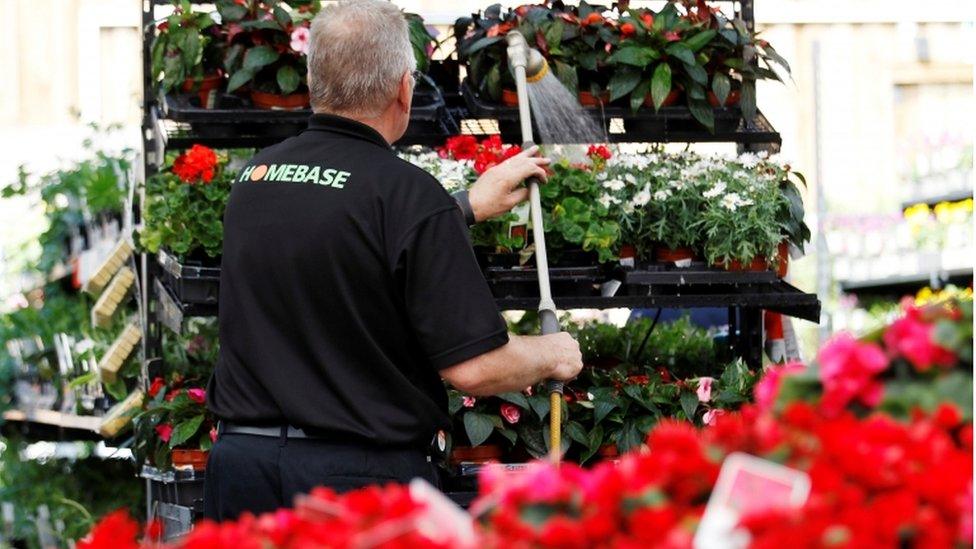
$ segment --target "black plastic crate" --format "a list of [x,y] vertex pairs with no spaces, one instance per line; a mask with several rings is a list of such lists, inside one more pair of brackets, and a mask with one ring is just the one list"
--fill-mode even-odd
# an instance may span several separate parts
[[[608,279],[606,270],[600,266],[582,266],[578,267],[549,267],[550,284],[553,295],[566,296],[600,296],[600,285]],[[488,267],[485,271],[485,277],[495,298],[500,299],[518,297],[539,297],[538,272],[534,267]]]
[[[686,106],[666,106],[657,111],[649,107],[642,107],[635,112],[626,106],[606,105],[582,109],[601,127],[609,132],[611,119],[623,120],[624,134],[608,134],[613,141],[621,142],[654,141],[676,141],[698,136],[707,141],[724,140],[734,140],[734,134],[745,130],[741,111],[738,107],[714,108],[715,132],[710,132],[696,120]],[[517,141],[521,139],[518,108],[495,103],[480,96],[466,79],[461,86],[462,93],[469,115],[474,119],[496,119],[502,137],[508,141]],[[768,137],[774,141],[779,141],[779,135],[772,132]]]
[[171,292],[178,302],[187,305],[217,305],[219,296],[220,264],[219,258],[203,260],[179,259],[161,250],[156,257],[162,269],[162,280],[164,284]]

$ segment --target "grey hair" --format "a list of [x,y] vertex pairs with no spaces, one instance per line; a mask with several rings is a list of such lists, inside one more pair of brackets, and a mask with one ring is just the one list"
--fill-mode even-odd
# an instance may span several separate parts
[[415,70],[416,62],[410,41],[407,22],[401,11],[391,2],[386,0],[344,0],[326,7],[316,16],[311,25],[310,48],[308,54],[308,81],[311,103],[314,111],[366,117],[377,117],[395,98],[403,74]]

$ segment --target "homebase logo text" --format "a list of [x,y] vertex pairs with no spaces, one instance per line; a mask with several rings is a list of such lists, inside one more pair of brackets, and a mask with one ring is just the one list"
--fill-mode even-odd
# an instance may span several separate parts
[[350,176],[350,172],[327,168],[323,169],[318,166],[312,166],[296,164],[276,164],[266,165],[262,164],[255,166],[249,166],[242,171],[239,177],[238,182],[249,181],[313,183],[338,189],[342,189]]

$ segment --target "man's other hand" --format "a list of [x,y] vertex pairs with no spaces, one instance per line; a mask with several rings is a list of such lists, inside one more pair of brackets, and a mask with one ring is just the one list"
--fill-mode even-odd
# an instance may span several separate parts
[[547,175],[545,169],[550,163],[550,159],[536,156],[539,150],[538,146],[532,146],[484,172],[467,192],[476,223],[503,215],[520,203],[528,199],[529,195],[528,187],[520,186],[524,180],[533,176],[545,181]]
[[545,341],[552,355],[551,364],[552,370],[548,378],[560,381],[568,381],[576,378],[583,366],[581,351],[578,342],[569,333],[560,332],[553,334],[540,336],[541,340]]

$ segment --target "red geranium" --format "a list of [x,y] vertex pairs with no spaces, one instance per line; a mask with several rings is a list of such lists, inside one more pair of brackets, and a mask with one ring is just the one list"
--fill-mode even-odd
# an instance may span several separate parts
[[213,179],[217,165],[217,155],[212,149],[195,143],[190,150],[176,158],[172,167],[172,171],[183,181],[187,183],[193,184],[201,182],[208,183]]
[[133,520],[126,510],[120,509],[107,515],[99,521],[88,535],[77,544],[78,549],[137,549],[139,545],[137,539],[140,529],[139,524]]
[[449,158],[460,161],[467,160],[473,161],[473,168],[479,176],[492,167],[521,152],[521,148],[516,145],[506,147],[503,143],[500,136],[496,134],[486,138],[479,143],[475,137],[470,135],[455,136],[447,139],[444,146],[438,149],[439,155],[443,158]]

